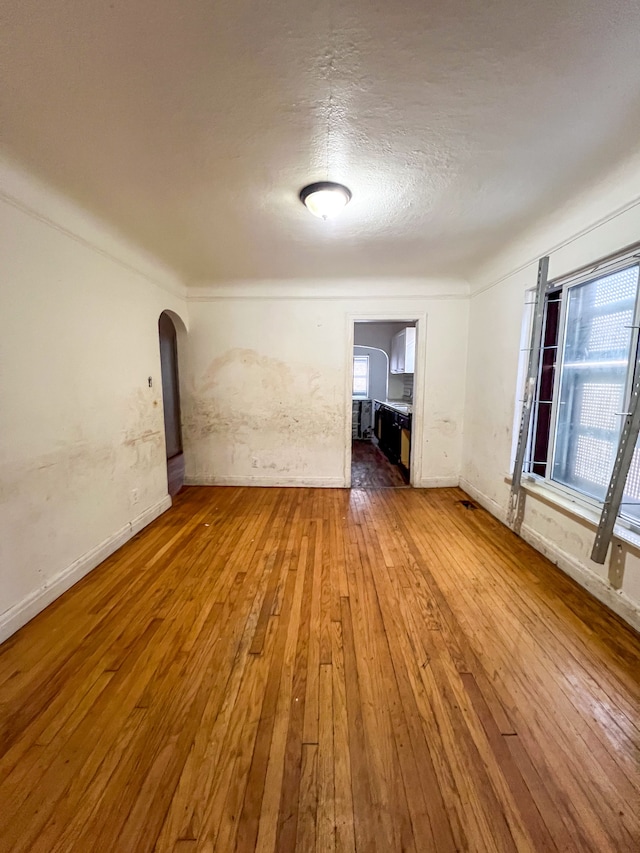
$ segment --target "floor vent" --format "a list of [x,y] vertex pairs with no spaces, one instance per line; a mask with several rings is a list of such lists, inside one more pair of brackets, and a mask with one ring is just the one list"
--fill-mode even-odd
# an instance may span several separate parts
[[471,501],[467,500],[460,500],[459,503],[465,508],[471,510],[476,510],[477,506]]

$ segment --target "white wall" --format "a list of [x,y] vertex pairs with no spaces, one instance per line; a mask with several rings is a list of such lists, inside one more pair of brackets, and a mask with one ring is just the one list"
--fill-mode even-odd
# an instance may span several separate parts
[[[535,287],[538,257],[550,253],[550,278],[556,277],[624,247],[640,239],[640,156],[626,163],[563,210],[557,212],[491,264],[472,284],[464,444],[461,485],[499,518],[505,519],[509,490],[505,478],[510,469],[520,339],[526,288]],[[614,549],[617,559],[615,565],[600,566],[589,559],[595,531],[594,518],[578,518],[571,508],[558,508],[539,495],[527,495],[522,535],[602,600],[635,625],[640,627],[640,550],[626,541],[617,543]]]
[[183,404],[186,475],[188,483],[219,483],[342,486],[349,480],[347,441],[351,426],[352,329],[354,320],[371,317],[414,318],[426,314],[423,411],[413,417],[422,421],[421,465],[415,480],[417,485],[447,485],[458,483],[462,442],[462,418],[465,381],[468,287],[457,282],[408,281],[330,283],[270,282],[198,287],[190,295],[189,367]]
[[185,315],[180,284],[173,275],[130,246],[74,205],[42,186],[5,161],[0,164],[0,232],[2,236],[0,300],[0,439],[0,640],[11,633],[168,506],[157,321],[164,308]]

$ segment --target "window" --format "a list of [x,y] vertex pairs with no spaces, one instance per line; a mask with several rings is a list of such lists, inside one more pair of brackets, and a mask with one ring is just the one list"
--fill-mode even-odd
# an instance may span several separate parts
[[[562,284],[551,284],[546,295],[539,372],[533,411],[533,426],[525,471],[535,474],[562,489],[569,489],[590,503],[601,503],[605,496],[611,475],[623,421],[629,406],[638,341],[639,293],[639,266],[636,259],[628,259],[616,271],[567,280]],[[637,448],[628,477],[620,513],[622,517],[640,522],[640,453]]]
[[353,363],[353,387],[352,392],[353,396],[362,397],[368,397],[369,389],[369,356],[354,356]]

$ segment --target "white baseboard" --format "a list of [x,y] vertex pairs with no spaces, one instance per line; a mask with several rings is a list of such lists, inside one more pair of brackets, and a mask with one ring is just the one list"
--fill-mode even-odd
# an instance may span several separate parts
[[146,526],[170,507],[172,503],[171,498],[167,495],[124,526],[98,545],[87,552],[17,604],[0,616],[0,643],[7,639],[57,598],[108,557]]
[[[186,475],[184,479],[185,485],[194,486],[235,486],[258,487],[299,487],[322,488],[347,488],[344,478],[334,477],[277,476],[251,475],[247,476],[237,475]],[[433,488],[456,487],[460,484],[458,477],[432,477],[421,479],[414,487],[419,488]]]
[[443,488],[458,487],[459,483],[459,478],[457,477],[429,477],[420,479],[414,486],[416,488]]
[[556,546],[528,525],[523,524],[520,533],[521,537],[550,560],[564,572],[638,631],[640,631],[640,607],[631,600],[623,591],[614,589],[605,579],[591,571],[574,557]]
[[479,504],[505,525],[506,523],[507,514],[505,509],[498,503],[480,491],[466,479],[460,478],[459,484],[461,489],[468,494]]
[[[520,537],[545,556],[561,570],[638,631],[640,631],[640,606],[631,600],[624,592],[615,589],[603,578],[595,573],[570,554],[562,550],[553,542],[545,538],[529,525],[523,524],[520,531]],[[506,510],[498,503],[481,492],[468,481],[461,478],[459,486],[503,524],[506,520]]]
[[128,524],[131,529],[131,538],[166,511],[172,506],[172,499],[170,495],[166,495],[165,497],[136,517]]
[[258,487],[299,487],[322,488],[345,488],[344,477],[315,477],[275,475],[271,476],[257,475],[253,476],[231,475],[204,475],[194,476],[186,475],[184,481],[185,485],[196,486],[235,486]]

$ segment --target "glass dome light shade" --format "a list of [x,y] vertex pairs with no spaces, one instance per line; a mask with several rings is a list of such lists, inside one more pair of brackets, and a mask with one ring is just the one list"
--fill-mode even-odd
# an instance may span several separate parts
[[346,206],[351,199],[352,195],[350,191],[346,186],[332,182],[319,182],[305,187],[300,191],[300,198],[310,212],[314,215],[325,220],[336,215]]

